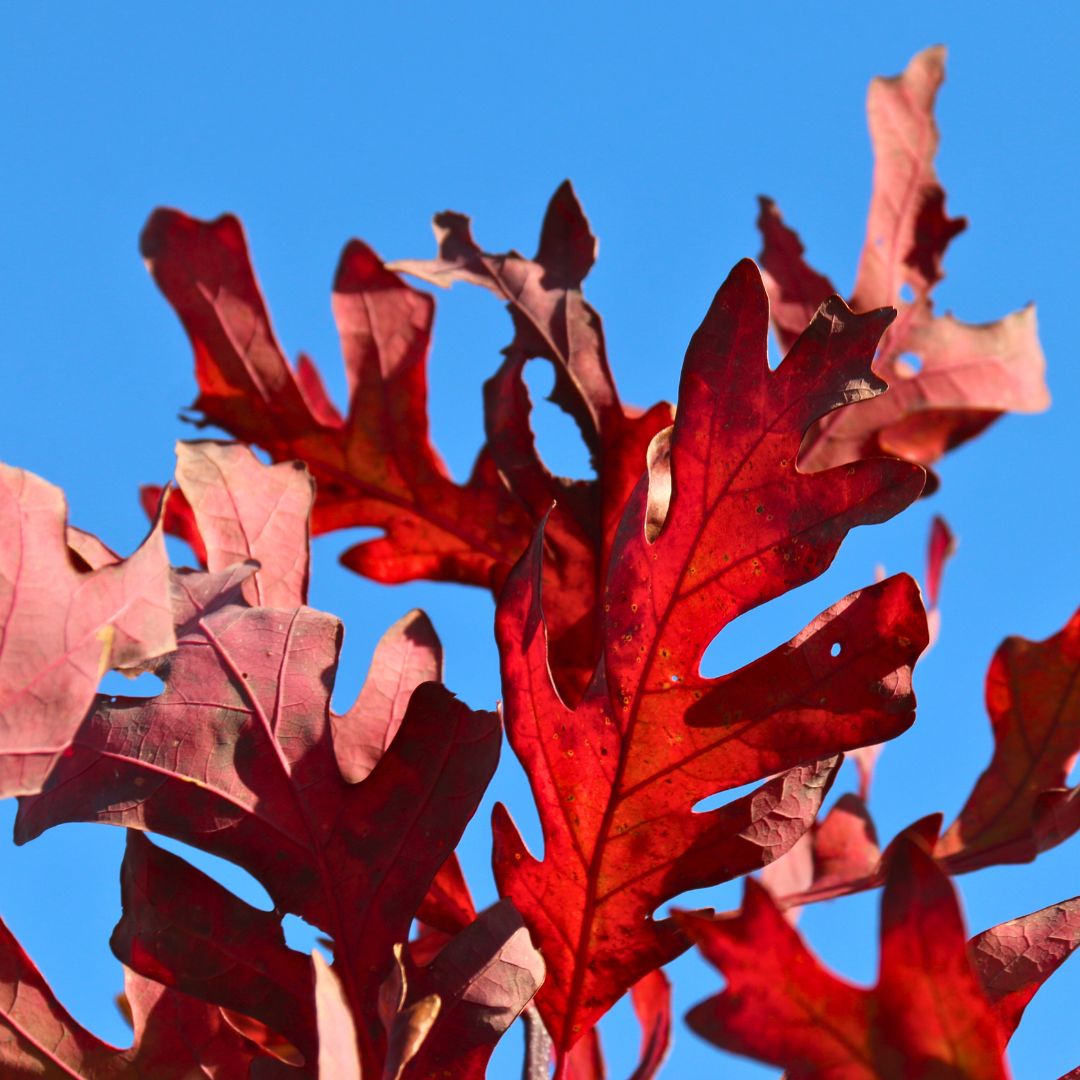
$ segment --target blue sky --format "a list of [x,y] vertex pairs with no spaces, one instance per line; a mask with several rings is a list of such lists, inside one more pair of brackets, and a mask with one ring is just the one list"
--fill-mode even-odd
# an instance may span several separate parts
[[[292,356],[302,349],[315,356],[340,402],[344,391],[328,285],[342,244],[360,235],[388,259],[431,254],[430,214],[448,207],[470,213],[483,245],[532,251],[547,198],[564,177],[572,178],[602,244],[588,295],[604,316],[611,359],[625,399],[643,405],[674,394],[683,350],[716,287],[739,257],[756,254],[755,195],[770,193],[802,235],[814,265],[848,288],[862,240],[871,169],[863,106],[868,79],[901,70],[913,52],[939,41],[950,46],[949,79],[939,100],[940,169],[951,209],[971,222],[950,252],[937,303],[969,322],[989,321],[1036,300],[1055,404],[1044,416],[1007,419],[943,464],[941,492],[888,525],[856,532],[823,579],[737,622],[717,647],[716,664],[730,668],[787,639],[823,607],[873,578],[875,565],[921,573],[929,517],[945,514],[961,540],[945,581],[942,640],[917,672],[919,720],[882,758],[872,804],[884,836],[936,808],[954,814],[990,754],[981,684],[994,647],[1009,633],[1041,639],[1059,628],[1080,601],[1074,461],[1080,385],[1070,329],[1079,237],[1071,193],[1078,167],[1076,17],[1070,5],[958,5],[728,5],[556,4],[542,5],[328,4],[299,14],[292,4],[5,6],[0,16],[0,137],[4,223],[0,233],[6,384],[0,459],[36,471],[68,491],[73,522],[130,552],[146,528],[134,494],[139,484],[169,477],[174,439],[194,435],[176,416],[195,396],[188,345],[137,257],[138,229],[156,204],[208,217],[230,209],[243,218],[279,336]],[[18,850],[3,840],[0,909],[77,1018],[121,1043],[127,1036],[111,1001],[121,982],[106,941],[118,913],[119,830],[69,826]],[[499,693],[487,595],[449,586],[378,587],[339,570],[334,560],[350,539],[339,534],[316,541],[312,603],[344,618],[347,634],[337,706],[352,700],[380,631],[411,606],[427,608],[448,647],[447,683],[474,706],[490,706]],[[457,476],[466,473],[480,440],[480,381],[492,372],[509,323],[493,298],[460,288],[440,296],[431,378],[433,437]],[[1076,843],[1024,866],[959,879],[973,932],[1077,892]],[[1080,961],[1072,961],[1033,1003],[1012,1049],[1017,1076],[1053,1077],[1080,1063],[1073,1011],[1080,988]],[[876,961],[876,896],[816,908],[803,921],[811,941],[839,971],[870,980]],[[467,871],[482,902],[490,898],[487,815],[496,796],[529,822],[525,779],[507,754],[495,786],[466,839]],[[725,1060],[679,1026],[671,1075],[771,1076],[777,1071]],[[578,473],[585,464],[566,421],[541,411],[540,446],[554,467]],[[717,988],[720,979],[691,958],[676,964],[679,1013]],[[621,1007],[607,1025],[613,1078],[627,1074],[636,1037]],[[491,1072],[510,1075],[517,1040]]]

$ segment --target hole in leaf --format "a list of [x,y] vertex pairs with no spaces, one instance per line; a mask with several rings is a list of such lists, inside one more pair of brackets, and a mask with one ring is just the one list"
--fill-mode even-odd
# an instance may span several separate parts
[[108,671],[99,683],[99,693],[111,696],[133,698],[154,698],[164,691],[164,684],[159,677],[149,672],[144,672],[133,678],[128,677],[117,671]]
[[830,655],[833,657],[839,657],[842,651],[842,644],[839,642],[834,642],[830,649]]
[[909,284],[905,283],[901,288],[899,292],[900,299],[907,303],[913,302],[915,298],[914,292]]
[[547,400],[555,384],[554,370],[550,362],[529,362],[525,367],[523,376],[533,404],[531,422],[540,458],[555,475],[576,478],[593,478],[595,474],[583,439],[575,421],[559,407]]
[[912,353],[903,353],[897,359],[896,364],[898,372],[903,376],[910,377],[919,373],[922,369],[922,361],[918,356]]
[[292,914],[286,914],[281,921],[287,945],[294,950],[310,955],[315,949],[319,950],[328,962],[332,962],[333,958],[332,944],[323,933],[300,917]]

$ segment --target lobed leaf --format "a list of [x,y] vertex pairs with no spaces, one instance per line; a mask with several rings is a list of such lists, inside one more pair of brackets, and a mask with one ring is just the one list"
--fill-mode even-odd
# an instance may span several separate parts
[[[255,1039],[264,1046],[283,1036],[313,1067],[319,1053],[309,958],[286,949],[279,924],[285,911],[300,915],[333,939],[335,965],[356,1024],[364,1070],[379,1072],[387,1044],[376,1006],[379,988],[434,876],[452,852],[496,765],[502,728],[497,714],[471,711],[435,682],[420,682],[437,665],[438,643],[422,616],[415,615],[393,629],[377,655],[358,709],[333,720],[328,707],[342,638],[338,620],[299,605],[307,571],[307,531],[298,510],[310,496],[310,482],[293,468],[260,466],[246,450],[213,446],[180,449],[181,480],[192,492],[191,504],[213,568],[227,550],[261,557],[211,572],[175,571],[172,580],[176,650],[153,666],[166,688],[155,699],[100,697],[37,796],[22,800],[15,830],[19,843],[62,821],[100,821],[168,835],[233,861],[255,875],[275,901],[274,913],[252,909],[185,863],[133,834],[123,870],[125,914],[113,938],[114,949],[133,969],[235,1013],[247,1035],[256,1030],[244,1018],[269,1030]],[[332,739],[343,731],[343,758],[359,783],[343,776]],[[214,473],[197,495],[186,465]],[[252,607],[249,599],[269,594],[289,606]],[[269,510],[259,492],[275,493]]]
[[1080,830],[1080,787],[1067,788],[1068,775],[1080,749],[1080,610],[1059,633],[1040,643],[1012,636],[998,650],[987,673],[986,700],[994,735],[995,753],[958,816],[942,838],[937,851],[956,872],[1004,862],[1026,862]]
[[1041,986],[1080,944],[1080,896],[985,930],[969,942],[968,951],[983,988],[994,1005],[1003,1030],[1010,1035],[1014,1032],[1027,1005]]
[[968,959],[959,907],[949,880],[915,837],[900,837],[892,854],[882,904],[881,955],[878,982],[872,990],[845,983],[820,966],[766,892],[749,878],[741,914],[713,919],[686,914],[679,923],[728,981],[727,991],[693,1008],[686,1019],[696,1033],[721,1047],[784,1067],[790,1080],[899,1080],[918,1075],[990,1080],[1009,1075],[1002,1057],[1005,1035]]
[[66,504],[60,490],[28,472],[0,464],[0,798],[35,793],[68,746],[92,702],[100,678],[110,667],[133,673],[176,647],[168,594],[168,563],[161,526],[156,524],[140,548],[129,558],[121,561],[91,535],[66,528]]
[[[898,577],[845,599],[790,643],[740,671],[716,680],[702,679],[697,665],[714,635],[739,614],[824,571],[849,527],[889,516],[919,496],[923,477],[919,467],[892,460],[865,461],[824,474],[802,474],[793,464],[806,425],[838,404],[880,391],[867,362],[889,315],[852,316],[838,300],[827,304],[779,370],[770,373],[766,359],[767,303],[754,265],[744,262],[731,273],[688,351],[674,430],[654,443],[652,474],[636,488],[617,535],[604,600],[603,657],[581,702],[572,709],[559,697],[548,670],[541,601],[542,535],[507,582],[497,613],[508,735],[529,776],[544,834],[544,860],[529,855],[506,811],[497,805],[494,820],[496,881],[528,920],[552,975],[536,999],[564,1070],[570,1050],[629,986],[685,949],[685,940],[673,922],[650,917],[657,906],[687,889],[713,884],[763,866],[788,850],[811,824],[838,766],[837,751],[898,735],[913,719],[909,670],[926,643],[925,617],[912,580]],[[692,813],[693,805],[712,794],[773,775],[759,790],[713,812]],[[844,647],[839,659],[829,655],[836,641]]]
[[[535,259],[485,253],[473,242],[467,218],[450,212],[436,217],[441,255],[432,262],[401,262],[395,266],[445,285],[458,279],[486,286],[508,300],[516,331],[503,364],[484,389],[487,440],[468,483],[459,486],[449,476],[428,440],[425,364],[431,329],[431,298],[410,288],[357,240],[346,246],[335,278],[333,306],[342,341],[350,399],[345,418],[330,404],[312,363],[305,358],[293,369],[276,341],[238,223],[231,216],[203,223],[174,211],[156,211],[143,233],[143,251],[156,281],[182,320],[194,347],[200,394],[194,407],[207,422],[266,449],[275,460],[303,459],[319,484],[312,525],[316,533],[358,525],[381,527],[386,535],[346,551],[343,563],[360,573],[386,582],[428,578],[486,585],[497,593],[510,569],[527,546],[535,522],[557,501],[547,538],[555,558],[545,568],[546,587],[554,600],[549,618],[553,661],[561,688],[572,699],[581,693],[598,655],[596,602],[613,533],[627,497],[644,470],[647,442],[671,420],[671,407],[662,403],[643,414],[620,403],[608,365],[598,316],[581,295],[581,281],[591,265],[596,242],[568,183],[552,198]],[[552,475],[538,456],[530,428],[531,405],[522,375],[526,362],[538,356],[550,362],[557,372],[553,399],[577,420],[597,468],[596,481],[572,482]],[[184,500],[166,518],[171,531],[190,539],[194,530]],[[146,489],[143,504],[155,500],[157,489]]]
[[[1049,403],[1034,311],[1030,306],[991,324],[976,326],[933,314],[930,293],[943,275],[941,263],[950,240],[967,226],[964,219],[947,217],[944,194],[933,167],[939,137],[932,113],[936,95],[944,78],[945,49],[935,46],[916,55],[902,75],[872,81],[867,106],[876,166],[867,229],[850,306],[859,311],[892,304],[900,315],[883,340],[874,368],[891,386],[888,394],[819,420],[807,435],[800,460],[807,469],[821,469],[881,453],[929,465],[950,450],[978,434],[1004,412],[1041,412]],[[803,260],[803,246],[770,199],[762,199],[758,225],[765,245],[760,257],[770,294],[774,328],[784,349],[794,343],[817,305],[836,290]]]
[[426,413],[426,356],[430,341],[431,298],[408,287],[357,240],[345,247],[335,279],[333,305],[341,336],[350,394],[350,414],[344,419],[331,407],[312,363],[304,358],[294,370],[279,347],[251,265],[241,225],[231,215],[204,223],[176,211],[160,210],[150,217],[142,237],[142,251],[155,280],[180,317],[194,348],[200,393],[193,407],[205,418],[241,440],[263,447],[276,461],[301,459],[319,484],[312,526],[315,533],[356,525],[384,527],[388,537],[363,544],[344,555],[345,564],[387,582],[423,577],[488,585],[519,551],[518,538],[527,534],[527,520],[504,490],[488,460],[482,458],[468,484],[455,485],[429,442]]
[[[951,874],[971,872],[988,866],[1030,861],[1080,831],[1080,787],[1066,785],[1080,747],[1080,611],[1058,633],[1040,643],[1013,636],[1001,644],[988,670],[986,698],[996,744],[992,760],[977,782],[955,821],[940,838],[931,836],[934,853]],[[862,799],[846,795],[832,812],[837,815],[845,802],[845,814],[857,813],[863,823],[849,822],[844,831],[853,830],[851,856],[838,861],[828,852],[831,816],[812,832],[814,871],[809,883],[779,869],[774,872],[779,894],[789,908],[878,886],[884,878],[884,862],[877,861],[873,827]]]
[[0,1066],[5,1077],[83,1077],[89,1080],[187,1080],[194,1075],[223,1078],[244,1075],[261,1052],[228,1025],[218,1009],[125,969],[125,996],[134,1029],[134,1044],[128,1049],[117,1049],[82,1028],[57,1001],[50,987],[8,929],[0,921]]

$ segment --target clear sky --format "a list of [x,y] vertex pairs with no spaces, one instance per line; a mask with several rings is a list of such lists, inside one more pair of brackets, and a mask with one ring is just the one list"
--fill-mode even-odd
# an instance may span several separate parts
[[[150,209],[164,203],[204,217],[234,210],[244,221],[277,330],[288,352],[314,355],[340,403],[344,388],[328,293],[337,254],[348,237],[362,236],[388,259],[431,254],[430,214],[448,207],[473,214],[477,238],[490,250],[533,249],[546,199],[564,177],[572,178],[602,244],[588,294],[605,318],[611,360],[625,399],[640,404],[674,396],[683,349],[718,285],[739,257],[756,254],[755,195],[770,193],[802,235],[813,263],[846,289],[862,242],[871,171],[863,98],[871,76],[899,72],[914,52],[938,41],[949,45],[949,80],[939,99],[940,171],[953,213],[967,214],[971,227],[951,248],[938,304],[975,323],[1037,301],[1054,405],[1047,415],[1007,419],[944,463],[942,490],[889,525],[857,531],[825,577],[735,624],[712,656],[718,672],[770,649],[839,597],[873,579],[875,565],[920,573],[930,516],[946,515],[961,541],[945,579],[942,640],[916,673],[920,712],[914,729],[883,754],[872,804],[884,837],[933,809],[954,815],[990,754],[982,681],[993,650],[1008,633],[1040,639],[1059,629],[1080,601],[1075,453],[1080,387],[1071,323],[1077,268],[1077,18],[1072,4],[832,4],[567,4],[212,4],[118,4],[5,4],[0,11],[0,272],[6,374],[0,458],[42,474],[68,491],[72,520],[126,554],[146,530],[135,489],[171,475],[173,440],[194,434],[177,416],[195,395],[189,346],[137,257],[137,234]],[[106,941],[117,916],[121,831],[81,825],[53,831],[22,850],[3,840],[0,909],[77,1018],[118,1043],[128,1037],[112,1002],[121,978]],[[336,706],[351,702],[380,631],[414,605],[428,609],[447,646],[447,684],[472,705],[490,707],[500,694],[487,595],[449,586],[378,587],[339,570],[334,560],[352,538],[336,534],[316,541],[312,604],[343,617],[348,633]],[[433,437],[457,476],[464,476],[480,441],[480,381],[493,371],[510,324],[494,299],[459,288],[440,297],[431,379]],[[1076,841],[1035,864],[958,878],[972,932],[1078,892]],[[1080,960],[1072,960],[1032,1004],[1011,1051],[1017,1076],[1052,1078],[1080,1063],[1074,1004],[1080,997]],[[871,980],[876,963],[877,897],[861,897],[811,910],[802,926],[825,958],[852,979]],[[525,780],[507,752],[494,787],[465,839],[466,870],[481,903],[491,900],[488,813],[496,796],[530,822]],[[671,1076],[769,1077],[777,1071],[723,1059],[678,1025]],[[541,409],[540,447],[560,472],[585,468],[567,423]],[[674,964],[679,1014],[720,987],[719,977],[691,957]],[[623,1006],[604,1024],[614,1079],[628,1074],[637,1036]],[[512,1076],[516,1037],[491,1072]],[[728,888],[693,901],[729,905],[738,893]],[[235,874],[226,880],[250,899],[259,893]]]

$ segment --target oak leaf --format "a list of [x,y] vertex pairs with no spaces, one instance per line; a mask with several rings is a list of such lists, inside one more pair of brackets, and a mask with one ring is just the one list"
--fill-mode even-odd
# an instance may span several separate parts
[[125,969],[125,999],[134,1029],[134,1044],[128,1049],[115,1048],[84,1029],[60,1006],[47,982],[7,928],[0,921],[0,1066],[5,1077],[84,1077],[88,1080],[185,1080],[194,1075],[217,1076],[243,1076],[260,1051],[227,1024],[219,1009]]
[[742,912],[713,920],[688,914],[680,917],[682,927],[727,979],[727,991],[693,1008],[686,1019],[694,1032],[722,1047],[784,1067],[790,1080],[903,1080],[914,1075],[989,1080],[1009,1076],[1002,1055],[1007,1036],[969,958],[960,911],[951,883],[918,838],[902,836],[893,848],[882,903],[881,954],[878,981],[872,990],[848,984],[821,967],[764,889],[748,878]]
[[93,536],[67,527],[65,499],[59,489],[28,472],[0,464],[0,798],[37,792],[84,719],[102,675],[112,667],[133,674],[176,647],[169,600],[168,563],[161,526],[155,525],[139,550],[122,561]]
[[[866,104],[876,164],[866,237],[850,302],[855,311],[893,305],[900,315],[881,343],[874,370],[890,384],[889,394],[821,419],[808,433],[800,459],[807,469],[825,468],[876,454],[894,455],[929,466],[949,450],[975,436],[1005,412],[1037,412],[1049,405],[1034,309],[1030,306],[987,325],[968,325],[948,315],[934,315],[930,293],[943,275],[940,265],[949,241],[967,226],[963,218],[949,218],[944,209],[945,195],[932,165],[939,141],[932,108],[944,75],[945,50],[937,46],[917,54],[899,77],[873,79]],[[765,245],[760,257],[772,301],[773,324],[783,349],[791,346],[820,302],[835,291],[830,281],[803,261],[803,246],[770,199],[762,198],[758,225]]]
[[[542,533],[508,580],[497,611],[508,736],[530,779],[544,834],[544,860],[530,855],[502,805],[495,809],[495,871],[500,890],[523,911],[551,973],[536,1001],[564,1070],[573,1047],[629,986],[685,949],[686,941],[671,920],[651,917],[658,905],[680,893],[758,869],[787,851],[810,826],[835,773],[838,751],[895,736],[914,718],[909,669],[927,642],[925,617],[913,581],[902,575],[852,595],[816,619],[799,637],[738,672],[710,681],[697,672],[702,655],[716,633],[738,615],[822,573],[850,527],[890,516],[919,496],[924,476],[920,467],[896,460],[862,461],[827,473],[803,474],[794,465],[805,427],[833,407],[881,391],[868,362],[889,314],[853,315],[837,300],[828,301],[779,369],[770,372],[766,359],[767,301],[754,264],[737,265],[718,295],[688,351],[674,428],[653,441],[650,475],[634,490],[616,536],[604,598],[602,659],[580,703],[572,709],[559,697],[548,668],[541,595]],[[715,811],[692,813],[694,804],[719,792],[771,776],[761,788]]]
[[[416,682],[431,671],[427,658],[416,665],[404,642],[431,629],[417,616],[397,627],[384,642],[360,699],[365,703],[363,738],[344,739],[343,761],[357,783],[343,775],[332,739],[348,718],[332,719],[328,705],[343,631],[336,619],[301,605],[307,577],[306,505],[313,491],[302,469],[260,466],[246,449],[211,446],[181,447],[179,471],[212,566],[233,556],[261,556],[208,572],[173,571],[172,600],[177,649],[153,665],[165,688],[153,699],[99,696],[72,742],[71,753],[56,762],[40,795],[22,800],[15,830],[20,843],[63,821],[99,821],[162,833],[229,859],[253,873],[275,901],[273,913],[253,909],[178,858],[132,833],[123,871],[125,914],[113,938],[114,949],[131,968],[276,1031],[314,1067],[319,1044],[309,959],[285,947],[279,923],[284,912],[300,915],[332,938],[338,976],[355,1020],[364,1070],[379,1075],[386,1043],[376,1006],[379,988],[433,877],[452,852],[496,766],[501,733],[498,715],[468,709],[434,681]],[[270,594],[279,606],[253,608],[251,601]],[[193,486],[191,470],[213,473]],[[429,639],[420,648],[433,655],[438,646]],[[370,751],[361,768],[359,746]]]

